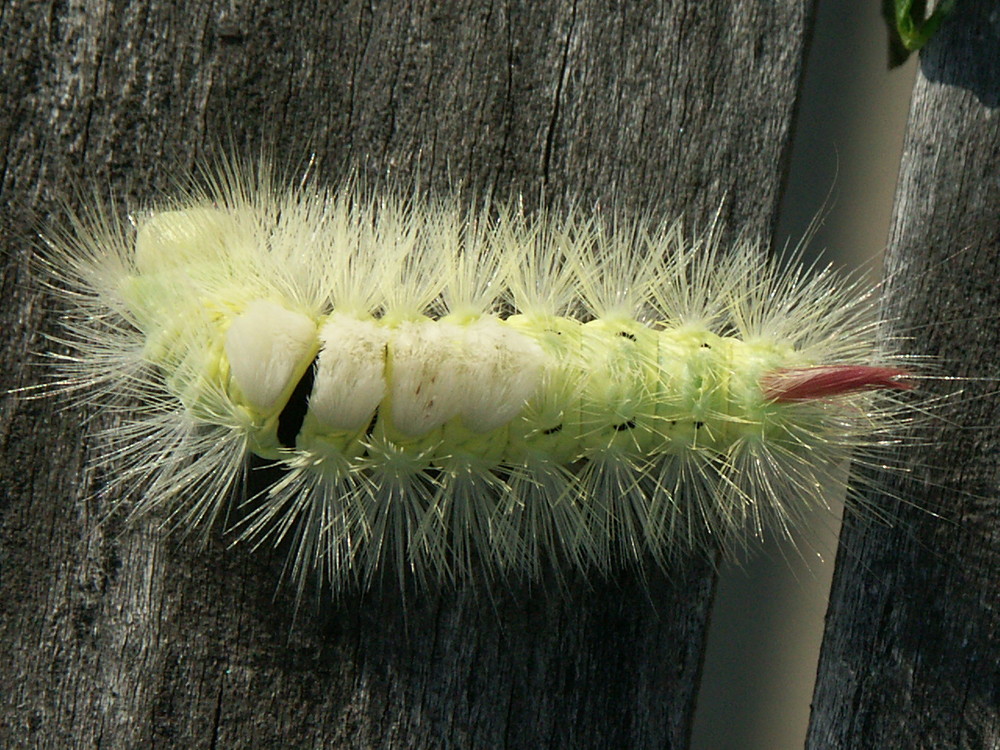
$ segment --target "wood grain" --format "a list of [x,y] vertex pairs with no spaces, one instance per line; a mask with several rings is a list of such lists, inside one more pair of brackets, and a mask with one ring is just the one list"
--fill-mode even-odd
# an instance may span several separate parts
[[924,395],[943,396],[899,453],[907,474],[875,477],[885,492],[868,491],[868,501],[887,512],[891,525],[848,513],[842,533],[807,746],[811,748],[1000,748],[1000,509],[997,480],[1000,463],[1000,405],[997,397],[1000,289],[1000,28],[996,23],[996,4],[990,0],[963,1],[924,51],[912,101],[889,244],[885,311],[909,352],[933,357],[935,371],[971,381],[924,381]]
[[[58,221],[62,200],[78,207],[108,194],[115,207],[144,204],[197,165],[229,149],[250,156],[266,150],[294,173],[313,156],[319,177],[336,181],[355,169],[374,185],[383,181],[428,190],[461,189],[558,209],[570,204],[703,222],[720,207],[730,231],[769,237],[784,171],[811,3],[803,0],[616,2],[299,2],[100,2],[37,4],[6,1],[0,8],[0,228],[3,234],[2,386],[19,387],[41,379],[28,353],[43,350],[56,318],[27,270],[36,231]],[[84,468],[94,449],[86,437],[109,417],[55,402],[7,398],[0,413],[2,566],[0,601],[0,745],[7,747],[511,747],[683,747],[687,743],[714,581],[712,561],[694,560],[642,583],[631,573],[573,581],[558,597],[548,586],[403,594],[396,585],[295,616],[288,592],[274,594],[281,554],[228,548],[220,531],[206,549],[106,515],[116,498],[103,497],[101,473]]]

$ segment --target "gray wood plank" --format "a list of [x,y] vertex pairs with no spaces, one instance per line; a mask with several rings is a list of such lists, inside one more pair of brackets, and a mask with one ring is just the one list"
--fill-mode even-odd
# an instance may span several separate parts
[[[0,222],[4,246],[2,354],[3,389],[39,381],[28,354],[46,348],[39,332],[54,330],[54,313],[26,270],[35,231],[58,220],[60,200],[76,205],[113,191],[115,207],[144,202],[226,146],[250,155],[265,146],[283,163],[299,164],[315,153],[320,176],[333,180],[356,168],[374,184],[384,180],[436,190],[459,186],[503,200],[522,195],[527,206],[601,205],[702,222],[726,199],[722,217],[732,229],[766,237],[772,228],[786,157],[810,4],[805,0],[722,3],[483,2],[207,3],[139,2],[44,4],[5,2],[0,8]],[[573,583],[565,597],[527,586],[489,597],[476,589],[403,596],[393,586],[295,617],[289,592],[274,594],[281,554],[227,548],[221,534],[204,550],[143,525],[126,527],[98,494],[103,476],[84,467],[91,448],[86,436],[108,417],[59,404],[7,398],[0,413],[2,573],[0,584],[0,744],[9,747],[682,747],[687,743],[714,580],[710,561],[697,560],[643,584],[632,573]]]
[[921,441],[901,446],[901,460],[910,473],[878,477],[886,492],[870,492],[868,499],[895,520],[890,525],[849,514],[842,534],[807,744],[810,748],[1000,748],[1000,510],[997,483],[1000,412],[997,395],[1000,292],[1000,35],[996,22],[996,4],[990,0],[963,1],[923,53],[912,102],[890,239],[885,310],[909,351],[934,357],[932,372],[974,379],[967,382],[927,381],[920,386],[926,395],[945,395],[914,433]]

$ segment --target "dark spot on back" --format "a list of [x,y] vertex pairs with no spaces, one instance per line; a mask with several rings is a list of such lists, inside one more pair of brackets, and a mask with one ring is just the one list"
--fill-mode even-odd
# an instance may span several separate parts
[[366,439],[370,439],[373,435],[378,418],[379,410],[377,406],[366,428],[364,434]]
[[313,386],[318,360],[318,354],[303,374],[281,412],[278,418],[277,435],[279,443],[285,448],[294,449],[296,444],[296,439],[304,421],[308,408],[308,402]]

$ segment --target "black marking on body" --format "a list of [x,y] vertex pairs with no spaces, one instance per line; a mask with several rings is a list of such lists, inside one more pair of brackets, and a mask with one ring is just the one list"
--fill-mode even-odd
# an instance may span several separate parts
[[637,337],[630,332],[622,330],[618,332],[618,336],[626,338],[632,341],[637,341]]
[[630,419],[626,422],[614,425],[614,429],[619,432],[636,428],[636,422]]
[[379,409],[377,405],[364,432],[366,440],[370,440],[372,438],[379,415]]
[[554,434],[560,432],[563,428],[563,424],[559,424],[555,426],[544,430],[542,432],[543,435],[549,435]]
[[303,374],[278,417],[277,436],[279,443],[285,448],[294,449],[296,445],[296,439],[304,421],[308,408],[308,403],[313,387],[319,357],[317,355]]

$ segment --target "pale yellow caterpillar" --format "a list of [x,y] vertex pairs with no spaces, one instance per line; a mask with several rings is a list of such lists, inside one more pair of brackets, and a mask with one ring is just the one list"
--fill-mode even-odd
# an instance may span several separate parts
[[[724,251],[712,231],[698,241],[686,240],[677,224],[659,227],[574,214],[564,220],[493,206],[466,210],[454,199],[401,200],[354,189],[275,188],[269,179],[228,168],[197,190],[126,222],[100,212],[49,238],[42,266],[65,309],[59,387],[116,413],[117,422],[103,433],[102,463],[113,469],[108,495],[130,497],[136,514],[155,513],[169,528],[206,530],[224,517],[236,541],[289,545],[291,570],[301,587],[314,575],[338,590],[368,584],[381,569],[440,581],[565,569],[604,570],[626,564],[667,564],[678,552],[735,548],[770,529],[784,535],[839,482],[848,457],[871,455],[890,439],[903,408],[892,393],[907,386],[899,361],[879,348],[873,294],[829,270],[782,269],[750,241]],[[250,454],[275,462],[285,471],[269,486],[235,505]]]

